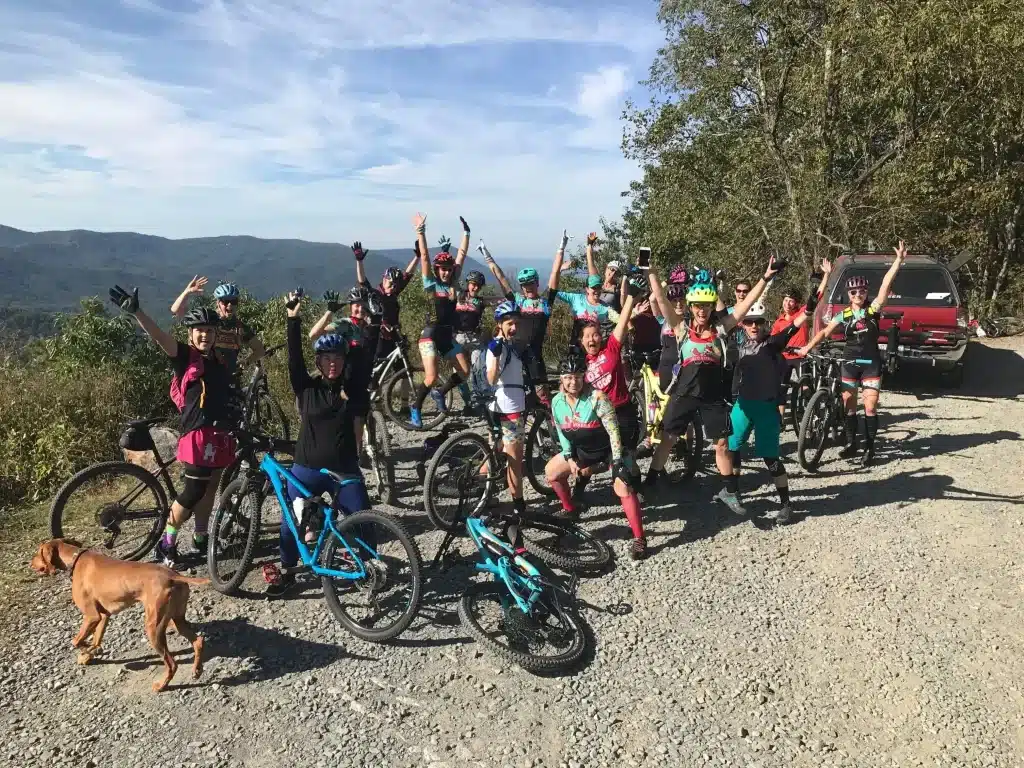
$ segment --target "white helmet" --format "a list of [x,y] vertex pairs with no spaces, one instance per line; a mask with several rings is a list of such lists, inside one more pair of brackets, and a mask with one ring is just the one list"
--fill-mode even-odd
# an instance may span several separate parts
[[744,320],[756,320],[760,319],[763,320],[767,318],[767,310],[763,303],[759,301],[752,306],[750,308],[744,317]]
[[606,268],[611,269],[616,272],[621,273],[622,271],[621,265],[617,260],[612,260],[607,263]]

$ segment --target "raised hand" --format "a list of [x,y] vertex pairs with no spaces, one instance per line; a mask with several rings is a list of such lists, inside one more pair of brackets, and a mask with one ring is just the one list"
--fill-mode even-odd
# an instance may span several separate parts
[[483,240],[481,240],[477,247],[477,249],[481,254],[487,264],[491,264],[495,262],[487,247]]
[[368,255],[369,251],[364,249],[360,241],[355,241],[351,246],[355,259],[360,262]]
[[824,258],[821,263],[821,267],[822,273],[826,275],[830,274],[832,267],[832,263],[828,258]]
[[598,237],[596,232],[590,232],[587,237],[587,244],[591,246],[595,245],[598,241]]
[[425,231],[425,226],[427,218],[426,215],[418,212],[413,216],[412,220],[414,225],[415,230],[419,233]]
[[470,234],[470,227],[466,220],[461,216],[459,218],[463,228],[464,233],[468,235]]
[[303,297],[303,290],[300,288],[288,293],[285,305],[287,310],[288,317],[297,317],[300,311],[301,301]]
[[110,300],[124,312],[134,315],[139,309],[138,287],[134,288],[131,294],[118,285],[108,291]]
[[414,241],[413,251],[417,258],[421,257],[420,256],[419,244],[418,241]]
[[328,311],[334,313],[340,310],[343,306],[340,295],[337,291],[331,290],[326,290],[323,296],[323,300],[326,302]]
[[896,256],[896,260],[902,264],[906,260],[907,256],[907,249],[904,241],[900,240],[898,245],[895,251]]
[[446,252],[450,252],[452,243],[451,239],[443,235],[439,238],[438,243],[441,251]]
[[194,294],[203,293],[208,280],[205,276],[196,275],[189,283],[185,290],[186,294]]
[[768,266],[764,275],[764,278],[767,282],[771,280],[780,273],[786,267],[787,263],[785,259],[781,257],[777,257],[773,255],[769,260]]
[[646,286],[642,278],[637,276],[638,277],[623,278],[627,280],[627,294],[635,298],[644,293]]
[[567,229],[563,229],[563,231],[560,243],[559,250],[564,251],[568,243],[571,238],[567,233]]

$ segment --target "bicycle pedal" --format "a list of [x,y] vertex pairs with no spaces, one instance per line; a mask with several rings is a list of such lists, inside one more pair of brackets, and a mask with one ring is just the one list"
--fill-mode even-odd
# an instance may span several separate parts
[[266,583],[272,585],[277,585],[281,583],[282,575],[280,568],[275,563],[265,563],[262,568],[262,574]]

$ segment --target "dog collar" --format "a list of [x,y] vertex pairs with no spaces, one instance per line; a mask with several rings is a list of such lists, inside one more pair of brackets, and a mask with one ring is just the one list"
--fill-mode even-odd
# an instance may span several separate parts
[[73,571],[81,555],[86,552],[88,548],[82,548],[75,554],[68,568],[68,573],[70,579],[73,575]]

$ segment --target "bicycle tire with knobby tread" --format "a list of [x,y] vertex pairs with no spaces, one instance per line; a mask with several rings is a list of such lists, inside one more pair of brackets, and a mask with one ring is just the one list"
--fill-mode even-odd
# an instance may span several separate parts
[[147,486],[155,495],[160,506],[160,514],[153,519],[158,521],[142,545],[125,557],[119,558],[127,560],[140,560],[154,548],[164,528],[170,509],[165,490],[155,475],[138,465],[122,461],[110,461],[92,465],[73,475],[58,491],[50,507],[50,528],[52,538],[64,538],[62,514],[69,497],[82,485],[86,482],[106,474],[131,475]]
[[435,506],[431,486],[439,465],[447,452],[450,452],[453,446],[461,442],[472,443],[485,451],[488,463],[488,477],[484,482],[485,492],[482,498],[484,505],[493,492],[494,474],[498,466],[489,442],[482,436],[474,432],[464,431],[450,436],[435,452],[427,466],[424,478],[424,508],[432,524],[439,530],[449,533],[459,533],[462,529],[467,515],[457,520],[446,520]]
[[[409,566],[412,573],[412,594],[407,611],[398,621],[385,629],[377,631],[368,629],[348,616],[340,602],[334,587],[337,580],[329,576],[321,576],[322,589],[325,601],[337,621],[352,635],[367,642],[380,643],[395,638],[409,627],[419,612],[422,593],[422,558],[415,540],[407,531],[400,521],[388,514],[372,510],[365,510],[346,517],[337,526],[339,533],[344,534],[345,530],[369,521],[389,529],[402,544],[409,558]],[[329,535],[322,557],[322,562],[330,564],[339,542],[335,536]]]
[[450,390],[446,397],[448,411],[438,411],[436,415],[430,419],[423,419],[421,428],[414,426],[410,421],[394,411],[392,397],[394,388],[401,386],[402,380],[408,378],[413,382],[413,391],[415,387],[413,374],[416,370],[410,370],[407,375],[403,369],[388,376],[381,384],[381,389],[383,400],[383,410],[388,419],[404,430],[412,432],[430,431],[440,426],[449,416],[454,400],[454,396]]
[[508,594],[505,585],[494,581],[472,583],[463,594],[458,604],[458,616],[463,627],[479,642],[504,661],[514,664],[530,672],[540,673],[561,671],[577,663],[586,651],[588,641],[586,632],[581,619],[576,611],[558,607],[558,611],[566,618],[575,631],[575,641],[567,651],[556,656],[542,657],[514,650],[503,645],[492,639],[473,617],[471,608],[475,597],[483,593]]
[[[260,522],[263,498],[259,498],[262,494],[251,486],[247,488],[242,488],[242,478],[236,478],[226,486],[223,494],[217,497],[216,508],[210,522],[207,550],[207,564],[211,586],[222,594],[229,595],[234,594],[247,576],[255,556],[261,526]],[[231,502],[231,495],[238,493],[238,500],[235,510],[240,507],[243,499],[251,493],[258,497],[250,520],[244,548],[237,571],[230,579],[224,580],[220,578],[216,554],[216,546],[218,538],[218,532],[225,516],[231,512],[228,506]]]
[[[546,513],[531,513],[522,520],[520,527],[522,531],[523,546],[526,551],[549,566],[560,568],[569,571],[587,572],[601,570],[612,561],[612,551],[608,545],[579,526]],[[592,553],[591,557],[575,557],[546,547],[530,539],[526,532],[531,530],[538,530],[556,534],[560,532],[578,537],[586,542]]]
[[[831,423],[831,408],[827,402],[831,395],[828,389],[819,388],[807,402],[798,437],[797,453],[800,464],[805,470],[814,472],[819,464],[832,427]],[[816,447],[808,444],[808,432],[818,404],[822,400],[826,401],[825,406],[824,420],[821,426],[821,431]],[[813,458],[808,460],[805,453],[809,450],[813,450]]]
[[369,412],[369,437],[373,441],[374,455],[372,461],[372,470],[377,480],[376,494],[380,503],[390,505],[394,503],[396,498],[394,462],[392,458],[392,447],[385,417],[381,412],[372,408]]
[[[541,430],[547,425],[550,429],[554,429],[545,410],[543,418],[538,410],[529,431],[524,448],[524,470],[530,485],[539,495],[550,498],[554,498],[556,494],[547,482],[542,467],[539,477],[534,467],[533,454],[538,449]],[[557,434],[551,437],[557,442]]]

